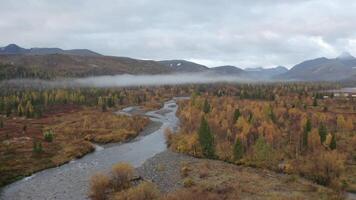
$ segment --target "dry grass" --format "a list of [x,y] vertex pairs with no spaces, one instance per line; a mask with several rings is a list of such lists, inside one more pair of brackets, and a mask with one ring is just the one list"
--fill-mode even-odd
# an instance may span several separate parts
[[138,186],[130,188],[127,190],[117,193],[114,195],[113,200],[156,200],[159,198],[160,194],[158,190],[154,184],[149,182],[145,182],[147,181],[140,183]]
[[109,178],[103,174],[99,173],[98,173],[91,177],[90,188],[90,195],[89,195],[92,200],[105,200],[107,195],[108,187],[109,189],[110,182]]

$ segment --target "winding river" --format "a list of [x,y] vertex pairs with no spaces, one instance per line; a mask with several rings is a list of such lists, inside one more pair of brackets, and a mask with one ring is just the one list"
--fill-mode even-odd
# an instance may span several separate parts
[[[144,161],[165,150],[166,148],[164,133],[165,128],[177,129],[179,120],[176,116],[177,106],[176,101],[178,98],[165,102],[163,107],[159,110],[147,112],[144,114],[161,126],[149,134],[143,134],[131,142],[122,144],[110,145],[103,147],[98,146],[95,152],[87,155],[82,158],[56,168],[44,170],[24,179],[11,184],[3,188],[0,194],[0,199],[13,200],[20,200],[24,199],[29,200],[62,199],[65,200],[74,199],[79,200],[84,199],[88,199],[88,189],[90,176],[99,171],[104,172],[109,170],[113,164],[120,162],[126,162],[131,164],[135,167],[138,167],[144,163]],[[119,112],[129,114],[131,109],[125,109]]]

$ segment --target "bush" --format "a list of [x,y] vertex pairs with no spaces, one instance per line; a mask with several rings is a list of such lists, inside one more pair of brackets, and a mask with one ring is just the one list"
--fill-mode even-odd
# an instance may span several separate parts
[[54,135],[53,130],[49,130],[49,131],[44,132],[43,136],[44,134],[44,140],[48,142],[52,142],[54,138]]
[[149,182],[143,182],[138,185],[138,186],[130,188],[127,190],[125,190],[115,194],[114,199],[115,200],[154,200],[159,198],[160,194],[158,190],[154,184]]
[[118,163],[112,167],[112,180],[111,180],[113,187],[116,191],[118,191],[129,188],[130,186],[130,182],[133,177],[134,172],[134,168],[129,164],[125,163]]
[[33,144],[33,152],[35,153],[39,153],[43,152],[42,143],[38,141],[34,141]]
[[195,183],[191,178],[187,178],[183,180],[183,186],[187,188],[191,187],[195,185]]
[[98,173],[91,177],[90,186],[90,198],[93,200],[102,200],[106,199],[106,193],[109,188],[110,184],[110,181],[108,177],[100,173]]
[[328,186],[336,183],[339,179],[341,173],[343,172],[344,168],[345,159],[344,155],[340,154],[336,151],[329,151],[325,152],[321,152],[317,154],[310,155],[306,157],[303,163],[301,163],[299,170],[301,171],[302,175],[306,176],[319,184]]

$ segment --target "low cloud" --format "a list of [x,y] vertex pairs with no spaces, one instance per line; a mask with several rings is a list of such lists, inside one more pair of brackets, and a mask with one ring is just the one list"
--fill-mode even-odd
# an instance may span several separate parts
[[49,88],[82,87],[95,87],[99,88],[120,87],[143,86],[177,85],[188,84],[216,83],[221,82],[238,83],[257,82],[253,80],[247,78],[232,76],[217,76],[212,74],[200,73],[195,73],[191,74],[181,74],[159,75],[126,75],[104,76],[89,77],[85,78],[56,80],[50,81],[42,80],[34,79],[36,80],[28,79],[17,79],[0,82],[0,87],[6,87],[15,86],[23,88]]

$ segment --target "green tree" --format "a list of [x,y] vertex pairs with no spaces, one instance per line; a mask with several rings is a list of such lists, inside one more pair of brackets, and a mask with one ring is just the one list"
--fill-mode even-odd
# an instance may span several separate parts
[[332,150],[336,149],[336,137],[334,133],[332,136],[332,138],[330,144],[329,148],[330,146],[330,150],[331,148]]
[[312,126],[310,118],[308,118],[305,125],[303,135],[303,147],[306,148],[307,148],[308,144],[308,136],[312,128]]
[[107,110],[106,101],[101,97],[99,97],[98,102],[99,107],[100,106],[102,111],[105,112]]
[[267,166],[274,161],[274,152],[272,146],[265,141],[264,137],[260,136],[259,136],[253,147],[252,146],[253,152],[252,161],[258,166]]
[[318,106],[317,98],[315,97],[313,101],[313,105],[314,107]]
[[203,152],[203,155],[208,158],[213,158],[215,154],[214,143],[214,139],[209,126],[208,123],[204,117],[202,117],[201,122],[198,133],[199,139],[200,144]]
[[327,134],[327,130],[326,126],[322,123],[320,123],[318,130],[320,137],[321,144],[322,143],[324,143],[326,139]]
[[235,109],[233,118],[233,122],[236,123],[236,122],[239,118],[241,115],[241,113],[239,109],[237,109],[239,108]]
[[210,105],[208,101],[206,100],[208,99],[205,99],[203,107],[203,112],[205,113],[209,113],[211,108],[210,109]]
[[238,138],[237,138],[234,145],[233,152],[234,158],[235,160],[239,160],[243,157],[244,153],[244,148],[242,143],[240,139]]

